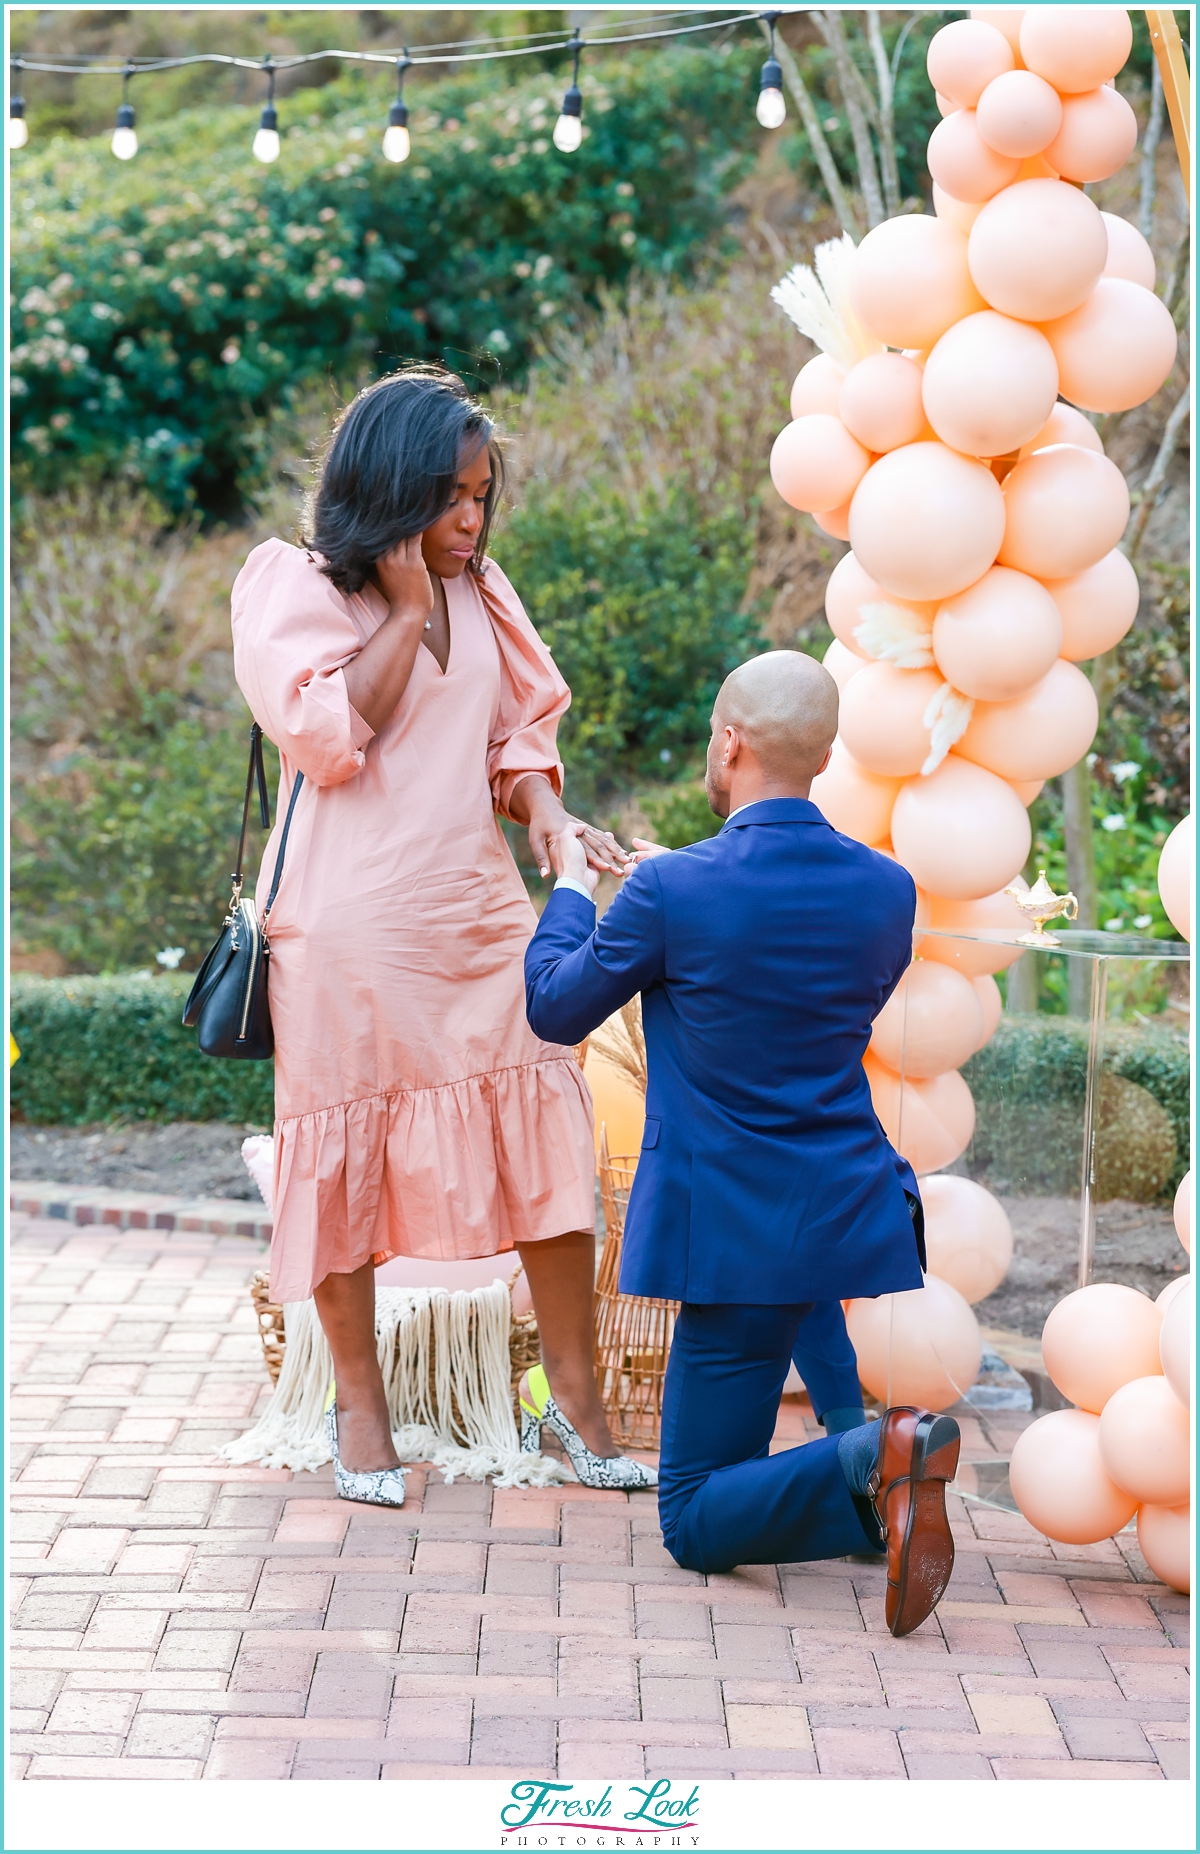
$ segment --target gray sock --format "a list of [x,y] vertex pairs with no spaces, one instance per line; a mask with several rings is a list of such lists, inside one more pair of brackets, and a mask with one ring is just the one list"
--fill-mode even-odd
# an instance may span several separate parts
[[828,1435],[840,1434],[855,1428],[862,1427],[866,1422],[865,1411],[861,1403],[855,1406],[840,1406],[826,1411],[818,1419]]
[[860,1497],[867,1497],[869,1479],[876,1465],[879,1445],[880,1428],[877,1422],[848,1429],[839,1434],[837,1443],[839,1463],[851,1493]]

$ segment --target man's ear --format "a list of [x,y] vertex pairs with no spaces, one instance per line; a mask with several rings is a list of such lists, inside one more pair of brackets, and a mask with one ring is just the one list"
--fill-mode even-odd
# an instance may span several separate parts
[[724,731],[725,739],[722,757],[725,765],[731,765],[737,757],[743,744],[740,734],[735,727],[727,725]]
[[821,763],[812,777],[817,777],[827,769],[830,763],[832,755],[832,742]]

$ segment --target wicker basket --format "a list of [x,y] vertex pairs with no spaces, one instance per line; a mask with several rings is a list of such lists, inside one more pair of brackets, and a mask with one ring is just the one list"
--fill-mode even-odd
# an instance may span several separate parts
[[601,1399],[615,1439],[622,1448],[656,1449],[660,1442],[663,1382],[679,1302],[622,1294],[617,1290],[625,1214],[637,1160],[629,1155],[610,1158],[602,1132],[600,1159],[600,1176],[606,1235],[597,1279],[595,1364]]

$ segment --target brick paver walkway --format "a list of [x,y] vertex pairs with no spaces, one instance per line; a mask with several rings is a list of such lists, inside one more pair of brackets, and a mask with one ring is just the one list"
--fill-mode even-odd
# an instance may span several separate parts
[[[402,1778],[454,1776],[962,1778],[1187,1776],[1187,1602],[1151,1579],[1130,1535],[1087,1549],[1050,1545],[1017,1517],[954,1499],[957,1569],[936,1618],[902,1643],[883,1631],[882,1571],[852,1562],[756,1568],[709,1579],[677,1569],[661,1545],[653,1498],[567,1489],[507,1492],[415,1471],[401,1512],[357,1507],[331,1499],[331,1477],[220,1466],[213,1450],[249,1422],[267,1387],[246,1291],[262,1245],[200,1232],[88,1229],[14,1216],[13,1437],[13,1754],[26,1778]],[[1006,1454],[1021,1418],[963,1418],[966,1457]],[[787,1400],[779,1440],[800,1439],[806,1406]]]

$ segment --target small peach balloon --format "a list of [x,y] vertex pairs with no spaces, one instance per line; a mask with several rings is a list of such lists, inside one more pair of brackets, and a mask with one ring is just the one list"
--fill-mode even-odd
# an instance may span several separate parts
[[1011,43],[994,25],[975,19],[959,19],[941,28],[931,38],[927,52],[927,72],[936,92],[952,100],[959,106],[974,106],[987,86],[1001,74],[1013,71],[1014,55]]
[[1044,787],[1045,780],[1010,780],[1008,782],[1023,804],[1028,809]]
[[982,208],[981,205],[955,200],[935,183],[931,184],[935,215],[965,235],[969,233]]
[[1013,1255],[1013,1238],[1009,1219],[996,1197],[972,1180],[946,1174],[923,1177],[919,1185],[925,1215],[925,1236],[929,1274],[949,1282],[972,1305],[990,1294],[1003,1282]]
[[935,895],[930,897],[930,936],[917,944],[916,955],[923,959],[941,960],[974,978],[1003,970],[1016,962],[1024,950],[1010,941],[1028,931],[1028,922],[1012,898],[1001,891],[973,899],[956,899]]
[[983,91],[977,102],[977,127],[984,141],[999,154],[1022,160],[1041,153],[1056,136],[1062,123],[1063,105],[1057,91],[1043,79],[1026,70],[1011,70],[994,78]]
[[1060,654],[1071,661],[1085,661],[1114,647],[1129,632],[1138,611],[1140,591],[1135,570],[1125,554],[1114,548],[1092,566],[1074,575],[1044,582],[1062,617],[1063,636]]
[[1004,535],[1005,501],[991,470],[939,443],[923,442],[903,447],[878,459],[867,471],[853,497],[850,519],[851,546],[865,570],[890,592],[911,602],[947,599],[979,579],[995,561]]
[[823,665],[833,677],[840,694],[852,676],[864,667],[865,659],[847,648],[836,636],[828,647],[822,661]]
[[1120,277],[1151,291],[1156,288],[1156,268],[1154,256],[1150,246],[1139,230],[1126,220],[1114,214],[1102,211],[1101,216],[1104,222],[1108,237],[1108,257],[1102,275]]
[[1100,1414],[1099,1443],[1101,1458],[1108,1476],[1139,1503],[1173,1506],[1188,1500],[1190,1492],[1190,1424],[1188,1410],[1164,1376],[1158,1373],[1128,1382],[1115,1391]]
[[1045,425],[1028,443],[1020,447],[1019,457],[1023,458],[1037,450],[1060,444],[1071,444],[1104,455],[1103,445],[1098,433],[1089,419],[1075,408],[1060,400],[1054,407]]
[[1108,179],[1122,167],[1137,143],[1138,123],[1130,104],[1114,88],[1104,85],[1092,91],[1065,97],[1062,106],[1062,122],[1058,133],[1045,150],[1046,158],[1066,180],[1087,183]]
[[1078,1290],[1058,1302],[1047,1318],[1042,1335],[1042,1353],[1047,1372],[1060,1393],[1082,1409],[1099,1414],[1116,1390],[1135,1379],[1161,1373],[1158,1344],[1162,1315],[1152,1300],[1131,1287],[1101,1282]]
[[881,1063],[868,1049],[863,1059],[875,1112],[891,1144],[921,1174],[951,1165],[968,1146],[974,1129],[974,1103],[967,1085],[956,1071],[927,1080],[904,1079]]
[[945,118],[935,128],[927,144],[926,161],[930,175],[945,192],[962,201],[974,203],[988,201],[1018,178],[1020,162],[1015,159],[999,154],[985,142],[978,129],[975,109],[964,108]]
[[[932,897],[965,899],[991,895],[1013,879],[1028,857],[1031,840],[1030,817],[1011,787],[993,774],[951,752],[933,774],[906,780],[897,797],[892,818],[892,839],[898,858]],[[979,970],[1000,970],[1000,963]]]
[[960,317],[985,306],[970,278],[967,262],[967,242],[962,233],[942,219],[925,214],[908,214],[884,221],[868,233],[856,251],[850,273],[850,294],[855,313],[874,335],[889,346],[904,349],[927,349]]
[[1192,1173],[1190,1169],[1184,1176],[1177,1189],[1173,1205],[1173,1220],[1177,1235],[1184,1250],[1190,1255],[1191,1249],[1192,1217]]
[[1049,1538],[1066,1544],[1094,1544],[1119,1532],[1135,1512],[1137,1503],[1112,1482],[1103,1466],[1099,1448],[1099,1417],[1082,1409],[1062,1409],[1040,1417],[1018,1436],[1010,1457],[1009,1482],[1016,1504],[1027,1521]]
[[874,775],[856,763],[840,739],[835,739],[829,766],[812,781],[810,799],[835,830],[869,845],[886,842],[899,781]]
[[1116,76],[1128,59],[1132,45],[1132,26],[1126,9],[1114,6],[1038,5],[1023,12],[1019,42],[1023,64],[1046,79],[1060,94],[1088,91]]
[[857,1356],[860,1379],[874,1397],[892,1404],[909,1403],[937,1410],[944,1409],[966,1395],[978,1375],[982,1359],[982,1338],[972,1308],[950,1284],[929,1274],[922,1289],[871,1299],[850,1300],[846,1310],[847,1330]]
[[983,21],[993,26],[1007,38],[1013,51],[1016,64],[1020,67],[1020,26],[1024,10],[1013,7],[973,7],[969,9],[970,19]]
[[935,91],[935,103],[941,117],[945,117],[955,112],[960,106],[951,99]]
[[833,509],[811,512],[811,519],[824,532],[834,538],[845,541],[849,541],[849,520],[850,500]]
[[977,1049],[981,1048],[988,1042],[998,1029],[1003,1010],[1003,1001],[997,984],[990,975],[985,974],[971,979],[980,999],[983,1018],[983,1028]]
[[[916,898],[914,918],[914,931],[923,931],[928,927],[930,919],[930,901],[925,891],[914,883]],[[877,853],[886,857],[894,863],[898,863],[895,853],[888,843],[882,842],[872,846]]]
[[1129,514],[1129,491],[1122,473],[1109,458],[1073,445],[1053,445],[1019,461],[1004,479],[1003,492],[1006,516],[1005,534],[998,552],[999,562],[1040,579],[1065,579],[1094,565],[1115,547],[1123,535]]
[[973,282],[992,308],[1022,320],[1044,322],[1074,310],[1089,297],[1102,273],[1108,254],[1107,234],[1098,207],[1078,189],[1054,178],[1023,179],[991,200],[980,210],[968,238],[968,263]]
[[1043,155],[1039,154],[1022,159],[1018,176],[1018,182],[1030,179],[1059,179],[1057,171],[1053,169]]
[[1138,1544],[1149,1568],[1162,1583],[1183,1594],[1190,1594],[1191,1575],[1190,1504],[1168,1507],[1147,1504],[1139,1508],[1137,1522]]
[[1079,763],[1092,744],[1099,721],[1097,698],[1091,680],[1075,665],[1058,658],[1044,677],[1020,694],[1000,703],[977,703],[965,733],[956,744],[957,753],[1007,780],[1048,779]]
[[939,339],[929,355],[923,375],[923,403],[928,420],[937,436],[954,450],[986,459],[1011,453],[1043,427],[1055,403],[1058,387],[1057,363],[1048,342],[1035,328],[990,309],[964,318]]
[[914,961],[874,1022],[869,1046],[883,1064],[906,1078],[927,1079],[959,1067],[974,1053],[982,1033],[982,1007],[970,981],[947,966],[934,962]]
[[795,509],[809,511],[829,509],[849,500],[872,461],[869,453],[851,436],[839,418],[817,412],[795,420],[780,433],[772,449],[769,466],[772,480],[782,499]]
[[1130,409],[1153,397],[1171,373],[1177,350],[1177,333],[1170,313],[1158,295],[1122,277],[1102,276],[1087,299],[1068,314],[1044,322],[1042,330],[1055,353],[1059,369],[1059,389],[1063,397],[1086,411],[1111,412]]
[[839,413],[848,431],[870,451],[878,455],[919,440],[928,431],[922,399],[922,369],[902,355],[889,352],[866,357],[855,365],[847,375],[839,399]]
[[904,670],[884,661],[867,665],[847,689],[840,705],[839,734],[852,757],[870,772],[900,779],[918,772],[930,750],[930,730],[924,720],[925,711],[942,686],[942,677],[932,669]]
[[1163,1320],[1160,1334],[1159,1353],[1163,1372],[1174,1393],[1186,1410],[1190,1408],[1192,1373],[1192,1330],[1195,1310],[1192,1275],[1184,1276],[1183,1289],[1163,1311]]
[[[877,603],[896,604],[895,598],[864,570],[852,551],[842,557],[834,568],[826,585],[825,608],[828,623],[835,636],[851,651],[867,660],[868,654],[857,641],[855,633],[863,618],[864,607]],[[932,623],[934,605],[900,600],[902,606],[915,612],[928,624]]]
[[797,420],[807,415],[819,413],[838,416],[839,394],[845,378],[845,371],[827,354],[819,353],[799,371],[791,389],[790,408],[792,419]]
[[1062,640],[1063,623],[1053,597],[1040,582],[1006,567],[993,567],[976,584],[939,606],[932,633],[932,648],[938,669],[951,684],[966,695],[988,702],[1004,701],[1032,686],[1045,676],[1058,657]]
[[1193,1278],[1190,1273],[1184,1273],[1169,1283],[1159,1294],[1156,1298],[1156,1303],[1165,1318],[1165,1314],[1175,1298],[1182,1292],[1191,1292]]
[[1175,826],[1163,846],[1158,865],[1158,887],[1165,911],[1182,938],[1190,942],[1192,922],[1192,896],[1194,884],[1194,860],[1195,836],[1193,815],[1189,814]]

